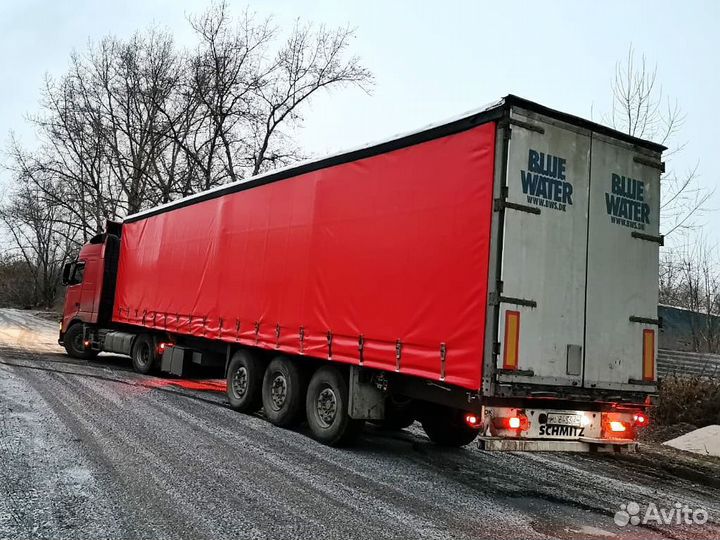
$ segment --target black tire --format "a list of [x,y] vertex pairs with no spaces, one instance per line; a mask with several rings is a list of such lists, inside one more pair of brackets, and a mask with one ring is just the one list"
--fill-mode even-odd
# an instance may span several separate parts
[[227,395],[231,408],[237,411],[245,413],[254,413],[262,407],[262,384],[265,365],[263,361],[254,354],[248,351],[241,350],[234,353],[229,365],[227,375]]
[[89,360],[94,358],[98,355],[98,351],[84,348],[83,337],[83,325],[80,323],[74,323],[68,328],[63,337],[63,341],[64,347],[68,355],[74,358]]
[[304,419],[305,409],[305,400],[307,388],[307,377],[299,365],[286,357],[278,357],[271,361],[265,370],[262,386],[262,402],[266,417],[273,424],[282,427],[292,427],[297,425]]
[[464,411],[447,407],[439,406],[427,406],[423,412],[420,419],[422,425],[425,432],[432,442],[441,446],[458,447],[468,445],[477,437],[479,430],[468,425],[464,419]]
[[380,428],[389,431],[398,431],[406,428],[413,424],[416,419],[416,410],[417,405],[412,399],[393,396],[391,395],[385,400],[385,419],[372,422]]
[[365,421],[351,419],[348,413],[349,401],[348,381],[338,367],[326,366],[316,370],[309,383],[305,401],[307,421],[314,438],[325,445],[332,446],[343,446],[352,443],[362,429]]
[[134,370],[139,373],[144,374],[149,374],[157,367],[158,355],[156,349],[155,341],[152,336],[145,334],[136,337],[133,344],[131,357]]

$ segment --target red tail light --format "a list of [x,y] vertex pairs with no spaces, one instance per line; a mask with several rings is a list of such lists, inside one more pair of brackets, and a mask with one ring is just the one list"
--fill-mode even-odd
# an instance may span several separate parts
[[635,425],[640,427],[645,426],[648,424],[648,419],[647,417],[644,413],[640,412],[634,415],[634,423]]
[[517,415],[505,417],[496,417],[492,419],[493,424],[496,429],[504,430],[525,431],[529,429],[529,422],[527,417],[523,414],[517,414]]
[[635,431],[634,426],[636,425],[631,414],[619,412],[604,412],[602,415],[602,427],[603,437],[611,439],[635,439]]
[[474,413],[468,413],[464,415],[464,419],[467,425],[473,428],[479,428],[481,424],[480,416]]

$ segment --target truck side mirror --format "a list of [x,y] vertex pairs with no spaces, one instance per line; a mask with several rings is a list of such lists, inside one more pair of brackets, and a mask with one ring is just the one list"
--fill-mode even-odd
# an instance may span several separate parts
[[62,275],[62,285],[65,286],[69,285],[71,278],[73,274],[74,266],[75,262],[69,262],[64,265]]

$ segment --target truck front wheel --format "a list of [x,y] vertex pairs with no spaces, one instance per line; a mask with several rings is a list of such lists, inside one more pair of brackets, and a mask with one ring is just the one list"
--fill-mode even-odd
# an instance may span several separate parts
[[441,446],[459,447],[469,444],[477,437],[479,430],[468,425],[464,419],[464,412],[460,410],[437,405],[428,405],[423,412],[420,419],[422,425],[425,432],[432,442]]
[[227,380],[227,395],[231,408],[237,411],[245,413],[255,413],[262,405],[262,398],[261,391],[265,364],[257,357],[248,351],[236,351],[233,356],[228,367]]
[[308,423],[313,436],[318,441],[330,446],[341,446],[349,444],[353,441],[362,429],[364,421],[351,419],[349,415],[349,396],[348,383],[345,376],[334,366],[325,366],[316,370],[311,379],[308,387],[305,404]]
[[76,323],[69,327],[63,338],[63,344],[69,356],[75,358],[79,358],[83,360],[91,360],[98,355],[98,351],[94,351],[91,349],[86,349],[83,340],[83,325],[80,323]]
[[89,360],[97,356],[98,352],[91,349],[86,349],[83,342],[83,325],[80,323],[74,323],[68,328],[63,337],[63,344],[68,355],[74,358]]

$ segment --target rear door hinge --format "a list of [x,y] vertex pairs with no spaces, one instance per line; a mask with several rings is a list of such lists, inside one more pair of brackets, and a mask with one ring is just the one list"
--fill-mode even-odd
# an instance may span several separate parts
[[664,235],[652,235],[636,231],[632,231],[631,236],[634,238],[657,243],[661,246],[664,246]]
[[531,123],[519,120],[514,118],[509,118],[509,125],[514,126],[520,127],[527,130],[536,132],[541,134],[545,134],[545,129],[541,126],[536,125]]
[[509,194],[508,186],[502,186],[500,190],[500,197],[494,199],[494,203],[493,208],[495,212],[501,212],[506,209],[510,209],[533,214],[540,214],[541,212],[540,208],[507,201]]
[[520,306],[535,308],[537,307],[537,302],[534,300],[520,298],[514,297],[504,296],[496,292],[493,292],[489,294],[490,304],[496,306],[502,303],[512,304]]
[[495,198],[494,201],[494,211],[499,212],[508,209],[539,215],[541,212],[540,208],[530,206],[511,202],[501,198]]
[[665,163],[661,161],[656,161],[646,157],[642,156],[634,156],[633,159],[634,162],[653,168],[657,169],[663,173],[665,173]]
[[629,316],[629,321],[631,322],[650,325],[655,325],[662,329],[663,321],[662,317],[656,318],[658,319],[636,316]]

